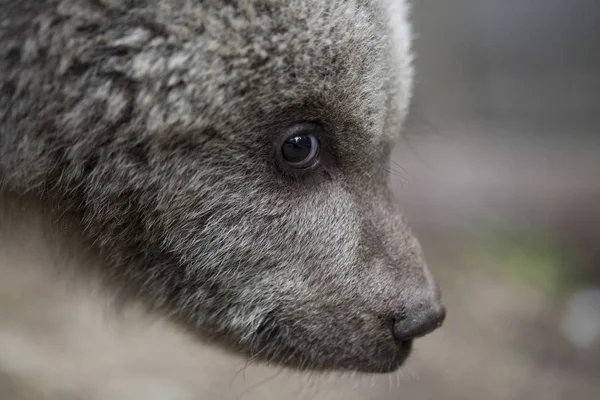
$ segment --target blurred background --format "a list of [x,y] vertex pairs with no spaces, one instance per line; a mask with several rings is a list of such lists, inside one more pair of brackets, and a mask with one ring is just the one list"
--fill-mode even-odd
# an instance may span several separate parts
[[[58,283],[49,285],[50,274],[37,268],[49,254],[0,254],[0,400],[235,399],[418,399],[505,400],[600,399],[600,3],[596,0],[416,0],[413,5],[417,75],[416,93],[406,131],[394,154],[394,190],[422,242],[432,270],[440,282],[449,314],[444,328],[418,342],[411,362],[397,374],[381,376],[343,375],[309,376],[252,365],[201,345],[162,321],[152,321],[134,310],[119,316],[109,314],[101,297]],[[22,239],[34,246],[37,239],[24,232]]]

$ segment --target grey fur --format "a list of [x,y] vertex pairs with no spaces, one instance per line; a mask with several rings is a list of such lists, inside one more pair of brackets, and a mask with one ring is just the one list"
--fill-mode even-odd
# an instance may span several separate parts
[[[107,267],[100,272],[107,284],[142,299],[148,307],[233,350],[298,368],[387,371],[397,368],[408,350],[397,345],[390,334],[389,319],[406,317],[422,303],[438,303],[439,294],[425,264],[419,244],[395,208],[386,171],[392,142],[401,130],[411,92],[410,32],[403,0],[331,0],[0,0],[0,191],[27,194],[58,204],[59,211],[72,214],[82,227],[83,236],[101,252]],[[299,177],[280,170],[274,160],[273,140],[288,124],[308,120],[321,122],[327,135],[322,168]]]

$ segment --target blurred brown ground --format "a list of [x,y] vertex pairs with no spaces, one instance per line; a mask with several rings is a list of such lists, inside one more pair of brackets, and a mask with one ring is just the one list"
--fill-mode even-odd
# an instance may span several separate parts
[[421,0],[414,5],[419,73],[414,107],[405,134],[394,152],[393,184],[401,204],[422,241],[428,260],[442,287],[449,314],[445,327],[418,342],[412,360],[397,374],[380,376],[346,375],[307,376],[247,363],[197,343],[165,322],[152,320],[133,309],[120,316],[110,312],[102,295],[70,284],[46,268],[52,256],[43,239],[28,231],[0,234],[0,400],[240,399],[419,399],[510,400],[600,399],[600,332],[594,337],[594,322],[600,323],[600,302],[573,303],[581,291],[600,289],[600,125],[596,107],[600,104],[600,52],[592,52],[592,42],[600,46],[600,3],[589,0],[568,3],[557,0],[518,1],[470,0]]

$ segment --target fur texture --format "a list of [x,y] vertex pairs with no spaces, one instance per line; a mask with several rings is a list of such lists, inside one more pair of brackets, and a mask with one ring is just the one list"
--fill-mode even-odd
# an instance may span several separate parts
[[[300,368],[338,368],[378,371],[394,370],[407,357],[409,345],[394,342],[389,327],[390,321],[405,318],[424,303],[439,303],[439,293],[427,269],[419,244],[395,207],[388,186],[387,164],[392,143],[401,130],[411,93],[410,31],[404,1],[397,0],[37,0],[0,0],[0,190],[33,196],[58,204],[58,210],[74,216],[87,240],[101,253],[106,265],[100,272],[107,285],[143,300],[151,310],[171,317],[201,335],[242,353]],[[274,141],[289,124],[311,120],[323,126],[322,167],[304,175],[282,170],[275,161]]]

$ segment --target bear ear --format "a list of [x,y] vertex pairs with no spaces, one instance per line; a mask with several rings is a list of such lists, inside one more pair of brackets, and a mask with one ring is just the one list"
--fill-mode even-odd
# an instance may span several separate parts
[[411,6],[407,0],[380,0],[386,13],[384,14],[388,16],[388,22],[392,31],[393,40],[404,48],[400,50],[407,53],[410,49],[410,44],[412,40],[412,35],[410,21]]
[[[408,1],[404,0],[380,0],[384,13],[387,19],[389,38],[389,52],[393,81],[391,82],[390,93],[395,99],[392,103],[396,113],[393,125],[393,132],[401,132],[397,125],[403,124],[409,108],[413,90],[413,55],[412,51],[413,33],[410,18],[411,7]],[[392,135],[391,140],[397,139],[397,135]]]

